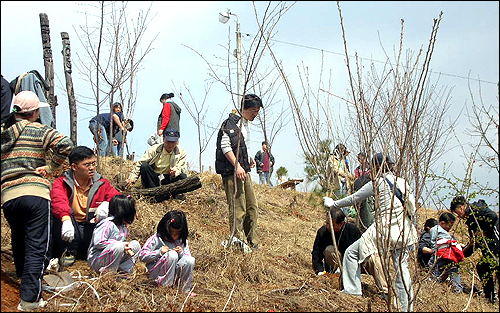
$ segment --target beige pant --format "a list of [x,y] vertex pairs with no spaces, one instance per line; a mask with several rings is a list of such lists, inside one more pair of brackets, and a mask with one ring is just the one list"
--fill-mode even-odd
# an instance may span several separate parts
[[[364,260],[361,267],[362,269],[362,273],[366,273],[372,275],[379,292],[388,292],[387,282],[384,275],[380,257],[378,254],[373,254]],[[324,251],[325,260],[330,267],[331,268],[331,272],[335,272],[339,266],[336,261],[335,254],[335,250],[333,245],[329,245]]]
[[[246,179],[243,181],[237,179],[236,188],[236,196],[234,199],[235,193],[235,187],[234,176],[223,177],[223,183],[229,208],[229,220],[231,233],[233,230],[233,219],[235,219],[235,236],[242,241],[250,245],[257,245],[259,241],[256,231],[258,215],[258,209],[250,174],[246,172]],[[233,206],[234,208],[234,216],[233,213]]]

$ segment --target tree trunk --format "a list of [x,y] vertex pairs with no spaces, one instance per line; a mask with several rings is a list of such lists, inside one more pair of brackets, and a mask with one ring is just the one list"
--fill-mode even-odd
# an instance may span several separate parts
[[126,189],[126,183],[124,182],[115,183],[115,186],[120,192],[129,194],[135,197],[137,196],[141,196],[153,198],[156,202],[160,202],[172,198],[177,195],[196,190],[202,186],[200,179],[196,174],[187,178],[170,184],[152,188],[138,189],[133,188],[129,190]]
[[67,32],[61,32],[61,36],[63,49],[62,48],[63,61],[68,99],[69,104],[70,122],[70,138],[76,146],[77,140],[77,117],[76,102],[74,93],[74,89],[71,75],[72,73],[71,57],[70,44],[69,36]]
[[45,70],[45,79],[50,88],[46,97],[49,104],[51,108],[54,120],[53,128],[56,128],[56,114],[57,98],[54,94],[54,70],[52,52],[51,47],[50,32],[49,21],[48,17],[46,13],[39,13],[41,32],[43,51],[43,55]]

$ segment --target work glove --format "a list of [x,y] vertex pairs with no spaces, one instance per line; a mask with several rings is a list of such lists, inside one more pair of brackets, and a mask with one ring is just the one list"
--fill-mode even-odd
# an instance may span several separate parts
[[104,201],[98,206],[95,213],[96,223],[97,223],[104,219],[108,217],[109,213],[109,203],[108,201]]
[[75,234],[74,226],[73,225],[71,221],[72,220],[67,220],[63,222],[61,230],[61,236],[62,240],[69,242],[73,241]]
[[324,202],[324,206],[328,208],[331,208],[334,204],[334,200],[332,198],[328,197],[323,197]]
[[351,207],[349,210],[348,216],[352,218],[356,218],[357,213],[356,212],[356,211],[354,207]]

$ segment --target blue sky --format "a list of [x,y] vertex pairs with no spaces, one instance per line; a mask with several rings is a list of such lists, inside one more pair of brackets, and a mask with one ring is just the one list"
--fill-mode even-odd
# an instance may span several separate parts
[[[385,61],[382,45],[389,54],[399,42],[401,19],[405,20],[405,48],[416,50],[427,45],[433,20],[439,16],[440,10],[444,12],[430,69],[436,73],[441,73],[438,83],[452,89],[450,119],[455,117],[470,101],[466,76],[482,79],[481,92],[486,104],[498,104],[499,18],[499,3],[495,1],[380,1],[350,1],[341,3],[349,51],[352,56],[356,51],[361,57],[379,62]],[[156,118],[161,109],[159,98],[162,93],[174,91],[174,84],[178,88],[184,84],[188,85],[196,100],[201,103],[204,93],[204,85],[208,77],[208,67],[201,57],[185,46],[190,47],[212,62],[216,62],[216,57],[224,57],[229,38],[233,50],[235,24],[232,19],[225,25],[218,22],[218,13],[228,8],[239,16],[242,34],[257,34],[253,5],[246,1],[211,1],[205,2],[177,1],[153,2],[152,13],[158,13],[148,27],[148,36],[159,35],[153,45],[153,50],[146,58],[138,78],[137,102],[134,114],[135,129],[129,136],[130,149],[139,157],[148,147],[146,140],[155,130]],[[84,95],[90,95],[89,87],[84,84],[76,69],[76,52],[83,53],[75,29],[84,23],[83,11],[96,2],[45,2],[1,1],[1,73],[9,81],[24,72],[34,69],[44,73],[39,21],[39,12],[47,13],[50,21],[51,39],[55,70],[56,93],[58,97],[57,124],[60,131],[69,135],[69,122],[62,61],[60,31],[69,32],[73,61],[73,79],[78,101],[82,101]],[[335,93],[345,95],[347,86],[342,37],[336,3],[331,1],[298,1],[285,15],[277,25],[273,45],[274,52],[283,65],[293,83],[298,85],[297,68],[303,63],[308,67],[314,81],[319,73],[321,49],[325,51],[325,70],[332,70]],[[304,177],[301,153],[292,122],[275,140],[273,147],[277,167],[282,166],[288,168],[290,177]],[[181,117],[181,145],[188,151],[191,168],[198,169],[198,151],[195,125],[184,107]],[[228,114],[230,97],[221,84],[214,84],[207,98],[210,109],[207,121],[215,123]],[[93,142],[88,126],[88,120],[96,114],[81,105],[78,109],[78,144],[92,146]],[[443,163],[453,161],[453,173],[462,178],[466,161],[457,147],[451,147]],[[498,176],[496,172],[478,168],[475,173],[476,179],[489,181],[498,188]],[[203,155],[203,163],[206,167],[214,165],[215,137]],[[252,132],[252,155],[259,149],[262,136],[257,132]],[[462,113],[456,132],[462,134],[467,122]],[[149,2],[131,2],[128,7],[147,9]],[[243,51],[249,48],[251,36],[243,36]],[[256,5],[261,15],[266,2],[257,2]],[[279,100],[287,105],[288,99],[284,91]],[[173,100],[183,107],[178,97]],[[253,172],[253,179],[257,181],[257,175]],[[470,139],[463,137],[464,143]],[[352,162],[356,162],[354,152]]]

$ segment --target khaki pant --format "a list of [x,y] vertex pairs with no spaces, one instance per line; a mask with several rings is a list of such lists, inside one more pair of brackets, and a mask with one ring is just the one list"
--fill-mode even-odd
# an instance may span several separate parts
[[[373,254],[363,262],[361,267],[362,273],[366,273],[372,275],[379,292],[383,292],[388,293],[387,282],[384,275],[380,257],[378,254]],[[335,258],[335,250],[333,245],[329,245],[324,251],[325,260],[330,267],[331,268],[331,272],[335,272],[339,266],[338,265]]]
[[[254,192],[250,174],[246,172],[246,179],[243,181],[236,179],[236,196],[234,199],[235,193],[235,187],[234,176],[223,177],[223,183],[229,208],[229,220],[231,233],[233,230],[233,219],[235,219],[235,236],[242,241],[252,246],[258,244],[259,240],[256,232],[258,215],[257,203]],[[234,208],[234,217],[233,214],[233,206]]]

